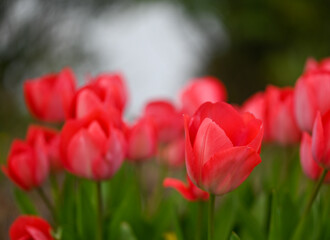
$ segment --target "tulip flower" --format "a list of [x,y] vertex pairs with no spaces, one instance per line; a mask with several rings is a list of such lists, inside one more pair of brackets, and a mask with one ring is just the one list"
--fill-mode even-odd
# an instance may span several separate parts
[[46,178],[48,176],[50,163],[49,160],[47,143],[44,135],[39,133],[35,134],[32,133],[35,126],[29,129],[27,141],[17,140],[19,139],[14,140],[11,146],[9,154],[7,160],[7,167],[3,166],[2,169],[5,174],[17,185],[22,189],[27,191],[40,186]]
[[183,182],[180,180],[172,178],[166,178],[163,182],[163,186],[166,187],[171,187],[177,190],[183,197],[189,201],[203,201],[208,200],[209,196],[209,193],[195,186],[188,176],[187,175],[187,179],[188,185],[187,185]]
[[306,62],[304,71],[306,72],[309,71],[321,70],[330,71],[330,57],[322,59],[320,62],[318,62],[313,58],[308,58]]
[[31,125],[28,130],[26,140],[32,144],[35,142],[39,135],[44,140],[47,151],[47,155],[51,170],[57,171],[62,169],[62,163],[60,157],[59,147],[60,139],[59,133],[56,130],[46,127]]
[[201,106],[191,118],[185,115],[186,151],[186,165],[188,174],[192,181],[199,187],[213,194],[222,195],[235,189],[249,176],[252,171],[261,161],[259,154],[263,135],[262,122],[249,113],[240,114],[230,105],[224,102],[206,103]]
[[295,87],[294,100],[295,115],[297,123],[301,130],[304,131],[311,132],[313,127],[314,120],[318,111],[320,111],[321,115],[325,114],[326,112],[330,110],[330,71],[320,70],[316,70],[314,71],[308,71],[303,74],[298,80]]
[[323,168],[330,170],[330,144],[329,146],[330,138],[330,111],[329,111],[324,115],[321,118],[321,115],[319,111],[315,120],[312,137],[312,149],[313,157],[318,164]]
[[179,168],[183,166],[185,161],[185,141],[184,136],[182,136],[170,142],[159,147],[157,158],[161,163],[169,167],[174,168]]
[[127,154],[128,160],[135,161],[141,161],[152,157],[155,155],[157,147],[157,135],[156,130],[151,120],[147,118],[140,118],[134,125],[128,129],[127,134],[128,141],[127,142]]
[[25,215],[18,217],[11,226],[9,231],[10,239],[11,240],[51,240],[55,239],[51,236],[51,227],[48,222],[41,218],[36,216],[32,216]]
[[[312,152],[312,139],[310,135],[308,133],[304,132],[302,138],[300,148],[300,159],[302,168],[304,173],[311,179],[317,181],[320,177],[322,173],[323,169],[317,164],[313,157]],[[325,178],[324,182],[329,183],[330,183],[330,173],[329,171],[325,177]]]
[[114,127],[109,116],[105,112],[99,111],[95,111],[80,119],[76,119],[68,120],[64,126],[61,133],[60,146],[61,157],[65,168],[70,172],[78,176],[95,180],[101,180],[111,178],[117,171],[120,167],[126,155],[126,142],[122,131]]
[[24,89],[25,101],[32,115],[39,119],[43,121],[58,122],[64,121],[68,114],[69,109],[75,90],[75,78],[72,71],[68,68],[64,68],[60,73],[46,75],[36,79],[28,80],[24,83]]
[[187,114],[191,115],[197,110],[199,106],[206,102],[211,102],[213,103],[221,101],[226,101],[227,97],[226,89],[222,82],[218,79],[214,77],[204,77],[202,78],[194,79],[183,89],[180,95],[180,98],[182,106],[182,111]]
[[154,123],[158,133],[158,141],[161,143],[166,143],[171,141],[175,139],[183,134],[183,121],[182,114],[178,111],[176,109],[171,103],[167,101],[160,100],[156,101],[149,102],[146,106],[144,110],[144,116],[150,118]]
[[127,91],[122,77],[118,74],[102,74],[91,80],[89,84],[79,90],[75,95],[71,104],[69,115],[70,115],[70,118],[81,118],[96,110],[102,110],[108,112],[115,118],[119,121],[127,101]]
[[272,141],[274,141],[283,145],[287,145],[296,143],[300,141],[300,137],[301,133],[296,122],[294,114],[293,96],[294,92],[293,88],[287,87],[282,89],[272,86],[268,86],[265,93],[266,101],[266,106],[267,112],[265,124],[265,130],[268,134],[268,138]]

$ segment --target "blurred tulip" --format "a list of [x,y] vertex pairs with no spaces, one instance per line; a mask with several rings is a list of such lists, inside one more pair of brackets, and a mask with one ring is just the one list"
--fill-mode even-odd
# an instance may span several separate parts
[[[313,157],[312,152],[312,140],[309,134],[305,132],[304,132],[302,136],[302,138],[300,148],[300,159],[302,168],[304,173],[311,179],[317,181],[320,177],[322,173],[323,169],[317,164]],[[328,172],[325,178],[324,182],[329,183],[330,183],[330,172]]]
[[144,116],[150,118],[154,123],[156,127],[158,135],[158,139],[160,143],[166,143],[171,141],[175,139],[183,134],[183,118],[181,112],[177,111],[173,104],[167,101],[160,100],[156,101],[149,102],[146,106],[144,110]]
[[110,114],[114,122],[117,126],[122,124],[121,119],[122,113],[126,104],[127,94],[126,88],[124,82],[122,78],[119,74],[103,74],[91,80],[89,84],[79,90],[75,95],[71,104],[69,115],[70,118],[81,118],[96,110],[101,110],[106,112]]
[[126,142],[123,133],[112,125],[111,120],[106,112],[99,111],[95,111],[80,119],[68,120],[64,126],[61,133],[60,149],[64,167],[70,172],[78,176],[96,180],[101,180],[110,178],[117,172],[121,165],[126,154]]
[[254,168],[262,161],[259,156],[263,134],[262,122],[249,113],[240,114],[230,105],[224,102],[213,103],[206,103],[201,106],[191,118],[185,115],[186,149],[186,165],[188,174],[191,179],[196,185],[213,194],[221,195],[231,191],[238,187],[250,174]]
[[170,142],[159,147],[157,159],[163,164],[171,168],[179,168],[183,166],[185,161],[185,142],[184,135],[181,136],[183,137],[178,137],[178,138]]
[[29,128],[29,132],[26,141],[18,140],[14,140],[11,146],[9,154],[7,160],[7,167],[3,166],[2,167],[3,172],[16,184],[22,189],[27,191],[35,187],[39,187],[48,175],[49,171],[49,155],[48,153],[49,149],[47,145],[47,141],[44,133],[34,131],[38,127],[34,126]]
[[34,144],[39,135],[44,140],[47,151],[47,155],[51,170],[57,171],[62,169],[62,163],[60,158],[59,145],[60,139],[59,132],[53,129],[46,127],[38,126],[34,125],[30,125],[28,130],[26,139],[30,144]]
[[60,122],[65,120],[68,114],[69,109],[73,96],[75,92],[75,78],[72,70],[68,68],[64,68],[60,73],[54,74],[45,75],[39,78],[28,80],[24,83],[24,89],[25,101],[31,113],[37,118],[44,121],[56,122]]
[[315,120],[312,137],[312,149],[313,157],[318,164],[324,168],[328,170],[330,170],[330,111],[329,111],[324,115],[321,118],[321,115],[319,111]]
[[51,235],[51,227],[48,222],[41,218],[36,216],[30,216],[25,215],[18,217],[11,226],[9,231],[10,239],[11,240],[53,240],[53,237]]
[[308,71],[303,74],[298,80],[295,87],[294,100],[295,115],[297,123],[301,130],[304,131],[311,132],[313,127],[314,120],[316,116],[317,111],[321,111],[321,116],[330,110],[330,71],[320,70],[313,71]]
[[309,71],[321,70],[330,71],[330,57],[322,59],[320,62],[318,62],[313,58],[308,58],[306,62],[304,71],[306,72]]
[[187,185],[183,182],[180,180],[172,178],[166,178],[163,182],[163,186],[166,187],[171,187],[177,190],[183,197],[189,201],[200,201],[200,200],[204,201],[208,200],[209,196],[209,193],[195,186],[188,176],[187,175],[187,179],[188,185]]
[[221,101],[226,101],[227,95],[226,89],[222,82],[218,79],[214,77],[204,77],[202,78],[194,79],[185,86],[180,95],[181,105],[182,103],[182,109],[184,113],[191,115],[199,108],[199,106],[206,102],[211,102],[213,103]]
[[293,88],[285,87],[287,88],[279,88],[272,86],[268,86],[265,93],[266,101],[266,110],[267,112],[265,124],[264,123],[265,130],[268,134],[268,138],[272,141],[274,141],[282,145],[286,145],[291,144],[298,143],[300,140],[301,133],[296,122],[294,114],[293,96],[294,92]]
[[135,161],[142,161],[150,158],[154,156],[156,152],[157,146],[157,137],[156,130],[153,123],[150,119],[146,118],[140,118],[134,125],[128,129],[127,134],[127,154],[128,160]]

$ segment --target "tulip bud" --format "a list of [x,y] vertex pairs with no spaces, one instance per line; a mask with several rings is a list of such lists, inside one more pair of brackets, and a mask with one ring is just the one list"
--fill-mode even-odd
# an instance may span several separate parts
[[56,122],[60,122],[65,120],[68,114],[69,109],[75,90],[75,78],[71,69],[65,67],[60,73],[56,74],[52,74],[46,75],[36,79],[28,80],[24,83],[24,89],[25,101],[31,113],[37,118],[44,121]]

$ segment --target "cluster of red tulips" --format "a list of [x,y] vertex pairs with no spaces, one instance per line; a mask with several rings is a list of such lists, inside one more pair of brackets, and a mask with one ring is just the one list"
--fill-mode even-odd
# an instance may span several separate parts
[[[25,102],[30,112],[36,119],[45,122],[48,126],[30,125],[24,140],[14,140],[8,154],[7,165],[2,168],[4,173],[23,191],[36,190],[49,209],[52,216],[51,225],[40,217],[29,215],[21,215],[12,225],[9,232],[11,240],[28,239],[42,240],[61,239],[66,234],[65,221],[59,215],[61,191],[66,187],[63,175],[67,175],[75,180],[70,193],[74,195],[79,182],[87,180],[96,186],[89,194],[95,196],[97,208],[96,219],[98,227],[94,235],[96,240],[107,239],[107,232],[104,228],[105,217],[104,188],[102,184],[111,181],[125,161],[139,172],[144,162],[155,160],[160,169],[186,169],[187,183],[175,178],[162,175],[161,182],[163,186],[175,188],[188,201],[209,201],[207,239],[214,239],[214,228],[217,224],[214,219],[215,196],[221,196],[234,190],[242,184],[261,161],[260,153],[262,142],[266,144],[275,143],[284,147],[300,143],[300,158],[303,171],[310,178],[318,181],[301,218],[308,214],[322,183],[330,182],[330,99],[330,59],[325,59],[320,62],[309,59],[301,76],[297,82],[295,88],[268,86],[266,90],[255,94],[240,107],[226,103],[227,96],[225,87],[218,79],[211,77],[195,79],[182,89],[179,95],[179,105],[167,100],[159,99],[147,103],[139,116],[130,124],[123,117],[128,98],[128,93],[123,76],[119,74],[102,74],[90,79],[84,86],[77,88],[74,73],[67,67],[60,72],[25,81],[24,86]],[[50,179],[54,198],[50,200],[48,191],[43,191],[46,179]],[[304,220],[297,224],[297,233]],[[144,205],[155,204],[143,201]],[[167,235],[167,239],[176,239]],[[201,239],[201,232],[196,237]],[[143,180],[138,183],[143,186]]]

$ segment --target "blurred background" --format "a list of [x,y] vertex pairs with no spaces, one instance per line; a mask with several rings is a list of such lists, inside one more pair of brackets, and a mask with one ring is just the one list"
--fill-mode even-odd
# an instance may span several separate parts
[[[28,124],[34,120],[29,116],[23,101],[22,83],[25,79],[34,78],[50,72],[57,72],[66,66],[71,66],[75,72],[80,84],[84,83],[87,76],[94,76],[100,72],[122,71],[126,79],[130,94],[130,102],[127,111],[128,116],[137,116],[146,101],[155,98],[168,98],[176,101],[179,90],[189,79],[206,75],[216,76],[224,82],[227,88],[230,102],[239,104],[256,91],[264,89],[267,84],[273,84],[281,86],[293,85],[303,69],[306,58],[312,56],[319,59],[330,55],[330,2],[318,0],[313,1],[303,0],[283,1],[275,0],[268,1],[258,0],[237,1],[229,0],[218,1],[206,0],[157,1],[139,0],[112,1],[100,0],[61,0],[53,1],[31,0],[1,0],[0,5],[0,163],[5,161],[10,143],[14,137],[24,137]],[[17,211],[13,204],[10,185],[1,173],[0,180],[0,235],[4,236]]]

